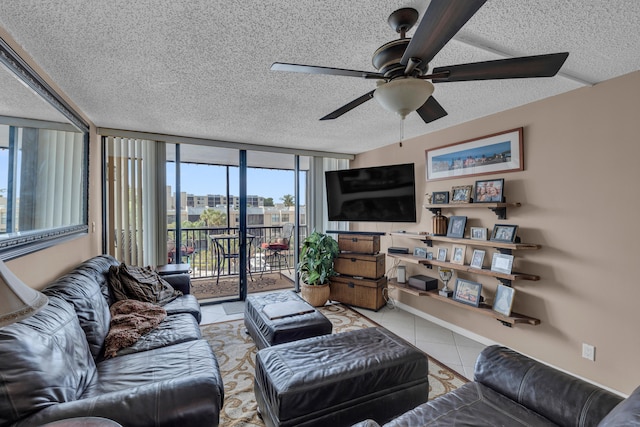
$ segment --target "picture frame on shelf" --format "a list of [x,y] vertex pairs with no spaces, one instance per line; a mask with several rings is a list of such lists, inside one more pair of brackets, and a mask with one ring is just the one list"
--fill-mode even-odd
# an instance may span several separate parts
[[517,225],[495,224],[491,236],[490,241],[498,242],[513,243],[517,241],[517,233],[518,227]]
[[433,260],[434,258],[434,253],[430,251],[428,251],[426,257],[427,260]]
[[451,216],[449,219],[448,228],[446,237],[459,238],[463,238],[465,230],[467,218],[466,216]]
[[431,204],[448,204],[449,202],[449,192],[447,191],[439,191],[437,192],[433,192],[432,195],[432,199]]
[[474,199],[474,203],[497,203],[504,202],[504,179],[495,179],[491,180],[479,180],[475,182]]
[[450,262],[454,264],[464,265],[466,246],[464,245],[452,245],[452,253]]
[[483,267],[483,263],[486,252],[486,251],[478,249],[474,249],[471,260],[470,266],[471,268],[482,269]]
[[482,284],[464,279],[457,278],[453,295],[453,300],[459,302],[477,307],[479,306],[481,300],[481,296]]
[[513,255],[509,255],[495,252],[497,253],[493,254],[491,266],[491,271],[507,274],[511,274],[512,270],[513,263],[514,257]]
[[437,261],[439,261],[446,262],[447,250],[447,248],[439,248],[437,254]]
[[426,165],[425,169],[427,181],[431,181],[458,178],[468,176],[475,176],[519,171],[524,170],[523,128],[521,127],[501,132],[446,145],[425,151]]
[[470,238],[476,240],[487,240],[487,228],[483,227],[471,227],[470,230]]
[[515,289],[511,287],[502,284],[498,284],[492,308],[497,313],[507,317],[511,315],[512,309],[515,293]]
[[413,255],[417,257],[424,258],[426,258],[427,254],[427,252],[426,248],[419,247],[415,247],[413,251]]
[[472,198],[473,186],[471,185],[464,185],[462,186],[456,186],[452,187],[451,203],[454,204],[470,203]]

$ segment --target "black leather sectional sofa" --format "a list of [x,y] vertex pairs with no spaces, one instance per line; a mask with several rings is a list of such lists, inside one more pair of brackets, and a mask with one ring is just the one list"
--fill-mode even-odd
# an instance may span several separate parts
[[[474,380],[453,391],[418,406],[387,423],[382,427],[454,427],[458,426],[499,427],[547,427],[551,426],[574,427],[640,427],[640,387],[625,399],[604,389],[560,371],[502,346],[490,346],[482,351],[476,362],[474,374]],[[366,420],[352,427],[380,427],[374,420]]]
[[[217,361],[208,343],[200,338],[200,306],[193,295],[184,295],[164,306],[168,314],[160,325],[133,346],[120,350],[115,358],[103,358],[104,341],[110,326],[109,306],[113,301],[107,283],[108,268],[119,263],[112,257],[103,255],[92,258],[49,285],[43,291],[49,298],[48,305],[32,317],[0,329],[0,426],[37,426],[59,420],[78,417],[101,417],[111,419],[126,427],[166,426],[217,426],[223,401],[223,385]],[[177,288],[188,294],[189,280],[188,276],[167,277]]]

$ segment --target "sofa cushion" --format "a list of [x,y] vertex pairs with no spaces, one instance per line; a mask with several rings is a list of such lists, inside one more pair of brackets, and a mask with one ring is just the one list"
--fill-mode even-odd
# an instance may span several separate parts
[[640,387],[637,387],[629,397],[620,403],[598,424],[598,427],[617,427],[621,426],[632,427],[640,427]]
[[201,339],[202,335],[198,324],[195,318],[191,314],[183,313],[168,316],[155,328],[149,332],[143,335],[132,345],[118,350],[117,355],[118,356],[149,350],[179,343]]
[[384,427],[422,427],[489,426],[527,427],[531,426],[544,427],[558,426],[531,410],[478,383],[466,383],[461,387],[424,404],[420,405],[388,423]]
[[2,365],[2,372],[0,376],[0,425],[11,423],[32,413],[59,403],[73,401],[79,398],[96,375],[96,367],[74,309],[72,305],[57,297],[51,296],[48,303],[41,311],[26,319],[0,329],[0,358]]
[[[44,289],[43,293],[48,296],[58,296],[73,305],[82,329],[85,334],[91,353],[95,360],[102,352],[103,344],[109,329],[110,321],[109,304],[102,291],[102,286],[106,281],[105,273],[114,260],[110,257],[100,256],[91,259],[69,273],[56,280]],[[107,268],[101,274],[98,268]]]
[[489,346],[481,352],[476,362],[474,374],[475,380],[536,412],[555,423],[564,426],[594,427],[622,400],[619,396],[507,348],[499,346]]
[[194,295],[190,294],[188,295],[184,295],[174,300],[163,306],[169,316],[185,313],[192,315],[199,325],[201,318],[201,312],[200,305],[197,299]]

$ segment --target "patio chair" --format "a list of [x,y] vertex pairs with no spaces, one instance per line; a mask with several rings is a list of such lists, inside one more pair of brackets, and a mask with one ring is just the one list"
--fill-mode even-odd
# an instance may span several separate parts
[[[288,261],[288,253],[284,254],[283,252],[288,252],[290,247],[290,243],[294,228],[294,224],[290,223],[285,223],[282,228],[282,232],[279,236],[261,244],[261,248],[266,252],[265,261],[266,261],[265,268],[267,263],[273,270],[273,266],[277,264],[280,270],[283,261],[290,274],[291,270]],[[261,275],[264,273],[264,268]]]

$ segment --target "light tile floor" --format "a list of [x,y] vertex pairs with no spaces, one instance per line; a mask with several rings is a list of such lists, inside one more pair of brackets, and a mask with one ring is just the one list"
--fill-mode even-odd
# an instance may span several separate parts
[[[397,307],[392,308],[385,306],[377,312],[365,309],[355,309],[370,319],[388,329],[427,353],[445,365],[471,380],[473,375],[475,361],[478,355],[485,345],[470,339],[450,330]],[[202,324],[242,319],[243,313],[227,315],[222,304],[202,306]]]

